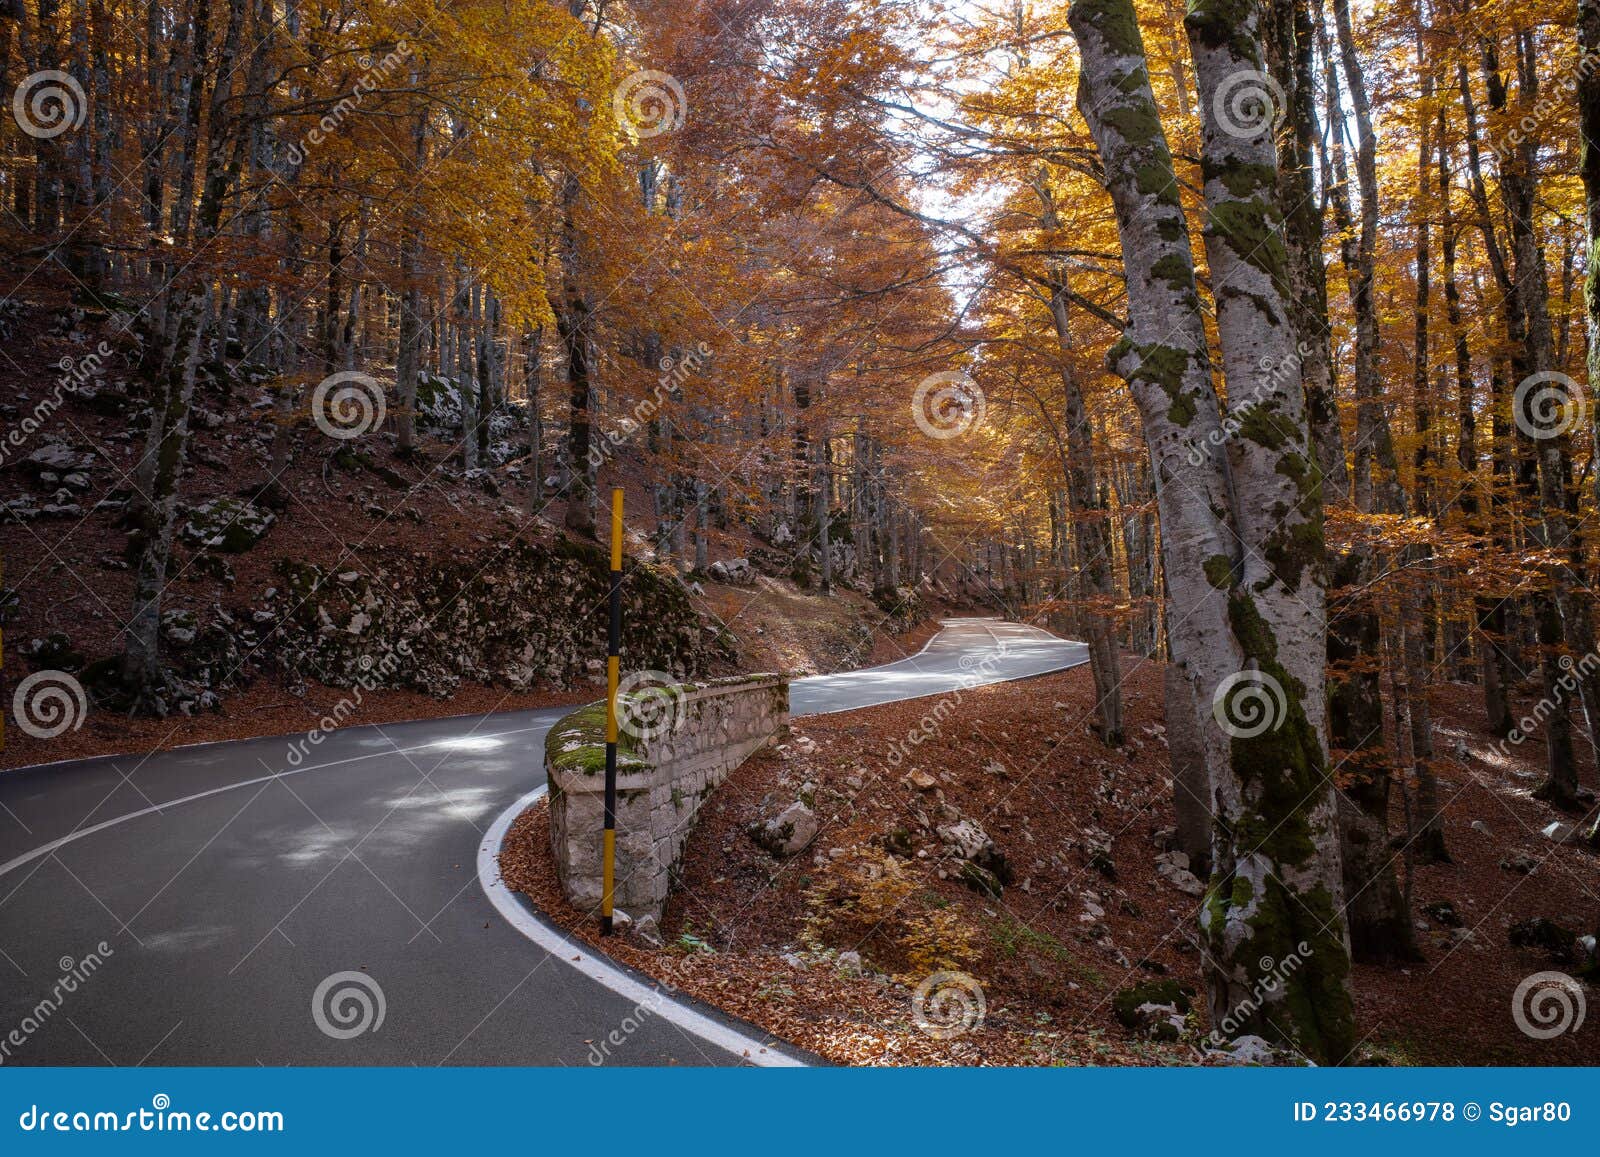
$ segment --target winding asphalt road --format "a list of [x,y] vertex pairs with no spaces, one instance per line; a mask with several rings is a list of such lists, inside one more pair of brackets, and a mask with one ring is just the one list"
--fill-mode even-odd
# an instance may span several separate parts
[[[585,952],[563,943],[515,900],[487,895],[476,870],[479,847],[520,797],[541,782],[542,738],[564,708],[342,729],[292,763],[297,735],[201,745],[144,757],[107,757],[0,773],[0,1064],[240,1064],[589,1064],[592,1045],[629,1019],[641,990],[599,980],[572,960]],[[985,619],[955,619],[918,655],[886,666],[793,682],[792,714],[832,712],[1065,669],[1086,661],[1085,647],[1028,627]],[[694,1029],[694,1016],[633,1016],[640,1024],[609,1059],[626,1064],[731,1064],[744,1059],[727,1037]],[[314,994],[327,977],[361,971],[382,990],[383,1022],[347,1040],[329,1036],[313,1017]],[[101,959],[92,976],[59,992],[57,981],[99,951]]]

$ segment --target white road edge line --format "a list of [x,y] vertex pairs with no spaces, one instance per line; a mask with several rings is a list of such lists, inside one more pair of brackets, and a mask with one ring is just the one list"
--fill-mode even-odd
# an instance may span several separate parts
[[643,1008],[691,1034],[750,1063],[762,1067],[808,1067],[802,1061],[683,1004],[662,989],[650,987],[630,975],[619,966],[537,918],[510,890],[500,876],[498,858],[502,843],[513,821],[548,792],[548,785],[541,785],[512,804],[497,817],[479,846],[476,872],[485,894],[503,918],[519,933],[568,965],[638,1007]]
[[[0,878],[34,860],[48,855],[79,840],[127,822],[241,788],[266,783],[291,776],[397,754],[409,755],[438,745],[443,740],[435,740],[408,748],[393,745],[390,749],[370,752],[318,764],[313,764],[227,784],[119,815],[88,827],[76,829],[0,864]],[[537,724],[531,727],[489,733],[478,738],[494,738],[540,730],[546,724]]]
[[[513,820],[547,792],[547,785],[540,785],[499,814],[480,845],[476,865],[480,885],[500,915],[519,933],[599,984],[707,1042],[759,1067],[806,1067],[806,1063],[710,1017],[658,990],[641,983],[612,961],[575,942],[534,916],[508,889],[498,875],[498,852]],[[228,784],[115,817],[92,826],[73,831],[0,865],[0,877],[34,860],[88,836],[129,821],[246,786],[396,753],[392,750],[373,752]],[[929,650],[941,632],[958,619],[940,621],[941,629],[915,655],[880,666],[889,667],[917,658]],[[537,725],[489,734],[512,735],[540,729]],[[1070,665],[1040,673],[1049,674],[1083,664],[1084,658]],[[436,740],[400,752],[422,750],[441,742]],[[1002,683],[1027,675],[993,680]]]

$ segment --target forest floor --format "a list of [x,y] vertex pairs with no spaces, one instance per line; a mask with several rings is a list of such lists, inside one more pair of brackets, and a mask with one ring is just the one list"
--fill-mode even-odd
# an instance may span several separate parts
[[[501,857],[505,878],[566,927],[619,960],[839,1064],[1208,1064],[1204,1002],[1197,1000],[1180,1041],[1153,1041],[1119,1023],[1114,995],[1134,984],[1171,979],[1196,992],[1202,989],[1196,899],[1168,883],[1156,870],[1163,832],[1174,825],[1162,715],[1162,665],[1128,658],[1125,663],[1128,746],[1105,749],[1083,727],[1093,702],[1089,668],[1013,683],[929,699],[798,720],[787,740],[747,761],[710,799],[690,840],[656,947],[633,935],[599,941],[595,923],[564,903],[554,878],[543,802],[518,819]],[[1501,756],[1483,726],[1475,689],[1451,683],[1436,698],[1448,863],[1419,866],[1411,883],[1421,962],[1353,970],[1360,1041],[1348,1064],[1594,1064],[1600,1059],[1596,1026],[1543,1041],[1524,1034],[1512,1019],[1513,992],[1532,973],[1569,966],[1544,951],[1510,944],[1511,925],[1540,916],[1582,934],[1600,927],[1600,859],[1579,847],[1555,845],[1540,830],[1561,816],[1532,798],[1539,744]],[[941,1037],[914,1022],[914,990],[936,970],[960,970],[982,986],[985,1014],[973,1030]],[[1014,880],[997,899],[962,886],[938,829],[961,817],[977,821],[1007,858]],[[799,794],[814,798],[820,834],[798,857],[775,860],[747,833]],[[910,735],[928,719],[936,732],[905,758],[893,759],[893,737]],[[1520,854],[1532,861],[1527,874],[1500,865]]]
[[[88,661],[116,654],[133,593],[119,498],[132,491],[132,469],[144,443],[128,422],[126,335],[107,319],[74,320],[66,294],[40,290],[6,319],[8,357],[0,360],[0,423],[10,427],[55,391],[63,363],[107,340],[112,348],[97,389],[70,391],[39,432],[0,463],[0,501],[57,502],[40,517],[11,518],[0,504],[0,619],[5,623],[5,669],[12,685],[29,668],[17,653],[27,642],[61,631]],[[263,591],[283,581],[274,568],[283,557],[333,570],[361,568],[392,551],[439,558],[458,557],[507,540],[550,543],[562,535],[565,501],[533,491],[523,460],[512,460],[469,481],[462,476],[453,443],[423,436],[416,456],[401,460],[387,442],[361,446],[375,467],[340,465],[342,443],[301,431],[290,466],[279,480],[286,501],[261,543],[244,553],[214,556],[176,542],[162,611],[189,610],[204,618],[221,607],[247,618]],[[847,589],[828,597],[798,590],[788,580],[761,575],[753,588],[703,583],[696,607],[730,624],[739,653],[723,673],[778,667],[799,674],[830,672],[899,658],[918,649],[936,627],[926,619],[903,638],[867,595]],[[243,687],[224,692],[218,711],[150,720],[92,708],[80,727],[45,741],[7,727],[0,769],[107,754],[151,752],[193,743],[292,733],[311,728],[351,692],[268,669]],[[275,416],[261,387],[231,378],[199,381],[180,503],[252,493],[268,480]],[[518,691],[466,682],[448,699],[396,688],[367,691],[346,726],[581,703],[595,698],[596,688]],[[54,493],[22,464],[30,452],[54,439],[91,458],[74,494]],[[603,482],[624,486],[628,512],[653,509],[643,474],[619,454]],[[712,560],[753,554],[754,541],[732,529],[708,535]],[[647,517],[629,518],[628,551],[648,555]]]

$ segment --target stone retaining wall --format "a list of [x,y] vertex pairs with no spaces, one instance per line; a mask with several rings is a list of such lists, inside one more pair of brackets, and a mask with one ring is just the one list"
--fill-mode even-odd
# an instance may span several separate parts
[[[615,888],[614,907],[636,918],[647,915],[660,919],[671,877],[702,802],[726,775],[780,732],[788,721],[788,683],[783,675],[763,674],[672,686],[663,724],[638,736],[621,733],[618,754]],[[549,783],[552,851],[565,896],[583,910],[596,910],[601,902],[605,711],[603,701],[580,709],[554,724],[546,739],[545,769]],[[647,691],[662,705],[662,688]],[[623,704],[618,715],[626,719],[630,713]]]

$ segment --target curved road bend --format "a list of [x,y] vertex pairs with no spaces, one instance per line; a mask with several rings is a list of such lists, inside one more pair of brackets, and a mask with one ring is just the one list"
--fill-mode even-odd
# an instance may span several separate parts
[[[145,757],[106,757],[0,773],[0,1043],[4,1064],[588,1064],[591,1045],[622,1023],[636,1005],[523,936],[497,912],[479,884],[474,860],[487,828],[541,778],[542,737],[564,708],[348,728],[328,734],[297,766],[290,763],[294,735],[196,746]],[[837,711],[1066,669],[1086,661],[1086,648],[1028,627],[987,619],[953,619],[919,654],[886,666],[793,682],[790,701],[795,715]],[[382,1024],[348,1040],[327,1036],[312,1017],[312,994],[326,977],[361,970],[382,988]],[[649,1016],[614,1055],[621,1064],[729,1064],[741,1058],[663,1017]],[[40,1008],[61,975],[105,941],[111,951],[93,974],[52,1008]],[[20,1047],[7,1042],[13,1027],[27,1038]]]

